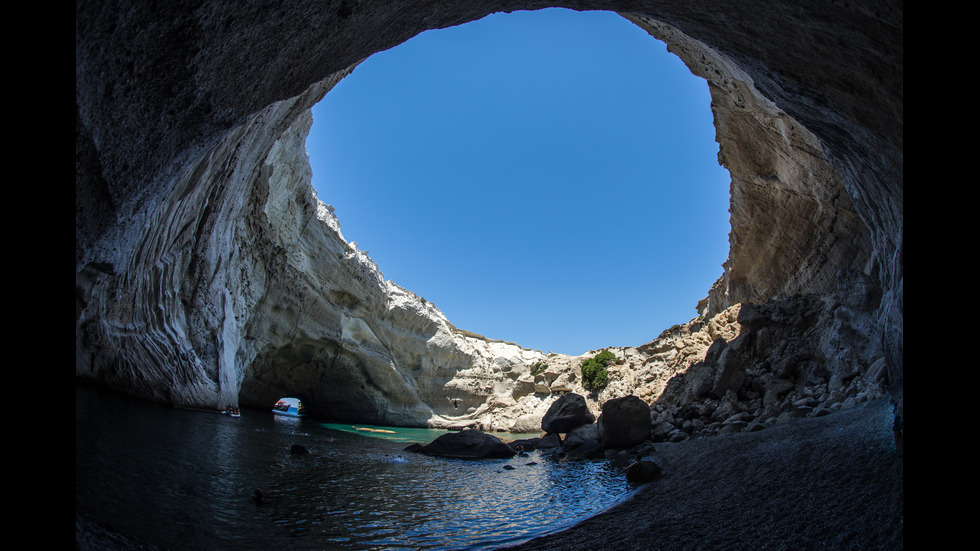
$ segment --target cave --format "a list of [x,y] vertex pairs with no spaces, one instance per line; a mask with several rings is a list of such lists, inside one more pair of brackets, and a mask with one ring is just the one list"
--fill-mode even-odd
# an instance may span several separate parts
[[[344,239],[332,209],[312,195],[304,146],[313,106],[361,61],[425,31],[474,21],[492,13],[555,7],[616,12],[657,39],[708,83],[721,163],[732,175],[730,249],[723,274],[698,305],[699,319],[666,330],[655,342],[617,351],[625,359],[613,378],[628,375],[632,361],[684,350],[690,369],[637,394],[651,403],[651,415],[694,417],[705,403],[661,404],[663,396],[759,394],[790,405],[810,383],[857,390],[856,379],[885,384],[888,394],[873,404],[768,428],[656,447],[689,451],[688,470],[661,478],[654,490],[555,535],[526,543],[524,549],[764,547],[902,548],[902,468],[904,255],[903,236],[903,5],[895,2],[725,0],[552,2],[351,0],[240,3],[227,0],[119,3],[95,0],[76,3],[76,381],[90,381],[165,406],[217,412],[230,405],[268,412],[281,396],[298,396],[314,416],[386,425],[538,429],[550,399],[576,390],[575,358],[558,357],[485,337],[455,326],[432,304],[385,279],[369,256]],[[774,382],[768,389],[741,363],[769,346],[786,352],[765,368]],[[722,337],[697,348],[685,341],[715,324]],[[83,531],[76,498],[76,547]]]
[[[265,408],[282,395],[300,395],[313,411],[367,422],[414,425],[436,415],[450,415],[460,399],[475,408],[493,382],[480,375],[454,386],[445,383],[472,365],[477,353],[453,343],[471,335],[439,317],[430,304],[384,282],[370,258],[338,237],[335,219],[309,196],[302,163],[295,161],[310,123],[309,109],[361,61],[427,30],[462,24],[496,12],[550,7],[615,11],[663,42],[709,85],[722,162],[732,175],[731,248],[723,276],[706,294],[702,314],[708,317],[730,306],[804,294],[831,294],[857,274],[875,291],[861,362],[884,358],[892,391],[900,398],[903,378],[903,10],[893,2],[535,2],[270,2],[250,4],[215,0],[192,3],[120,5],[108,1],[76,4],[76,378],[93,380],[141,397],[178,406],[220,408],[229,403]],[[358,399],[339,403],[318,396],[318,389],[340,380]],[[486,361],[505,378],[511,366],[538,358],[521,356],[510,362]]]

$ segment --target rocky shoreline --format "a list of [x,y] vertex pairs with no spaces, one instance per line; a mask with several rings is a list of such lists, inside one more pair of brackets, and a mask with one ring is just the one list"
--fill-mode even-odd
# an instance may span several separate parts
[[597,549],[678,551],[697,550],[903,549],[904,516],[903,503],[903,444],[893,435],[894,405],[885,397],[824,416],[797,419],[766,430],[656,444],[650,457],[664,469],[660,478],[643,486],[626,502],[563,531],[507,549],[525,551],[593,551]]
[[[784,378],[787,372],[770,369],[745,370],[735,380],[725,366],[724,352],[731,349],[741,365],[752,365],[752,355],[744,351],[755,339],[749,318],[759,310],[745,309],[749,330],[730,343],[718,341],[704,362],[691,378],[680,377],[666,398],[650,406],[634,395],[604,401],[597,419],[584,396],[568,392],[555,401],[541,420],[542,436],[510,441],[508,453],[537,449],[566,460],[604,460],[624,453],[637,458],[623,473],[640,490],[626,502],[562,532],[535,539],[513,549],[559,551],[609,549],[625,550],[900,549],[904,546],[903,454],[902,394],[890,394],[881,386],[883,366],[874,364],[860,373],[830,374],[830,382],[798,368],[789,375],[797,385]],[[410,451],[434,455],[475,459],[498,456],[505,443],[491,435],[469,428]]]

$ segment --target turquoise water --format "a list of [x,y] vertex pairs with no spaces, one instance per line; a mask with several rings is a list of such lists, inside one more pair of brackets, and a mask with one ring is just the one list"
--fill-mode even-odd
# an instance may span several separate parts
[[[377,438],[403,443],[427,443],[442,435],[454,431],[439,429],[413,428],[384,426],[365,424],[333,423],[320,423],[321,427],[331,430],[355,434],[368,437]],[[524,433],[492,432],[494,436],[506,442],[512,440],[541,436],[541,433],[528,434]]]
[[[76,511],[149,543],[175,549],[372,549],[486,550],[509,546],[571,525],[624,499],[632,491],[622,473],[626,464],[608,461],[562,462],[540,452],[504,460],[463,461],[423,456],[403,451],[408,442],[427,443],[445,431],[355,425],[359,427],[393,430],[396,434],[356,432],[349,424],[328,424],[311,419],[277,416],[268,411],[243,410],[241,418],[198,412],[176,410],[85,387],[76,387]],[[251,497],[257,487],[271,497],[265,504],[256,504]],[[304,445],[309,455],[290,455],[292,444]]]

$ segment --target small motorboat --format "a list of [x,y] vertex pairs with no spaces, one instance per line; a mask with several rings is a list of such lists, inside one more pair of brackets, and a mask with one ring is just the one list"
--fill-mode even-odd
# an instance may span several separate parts
[[283,400],[279,400],[275,405],[272,410],[273,413],[279,415],[295,417],[301,417],[305,416],[302,412],[302,404],[299,400],[291,399],[285,399]]
[[239,408],[235,407],[236,408],[230,408],[226,410],[221,411],[222,414],[228,415],[232,417],[237,418],[241,416]]

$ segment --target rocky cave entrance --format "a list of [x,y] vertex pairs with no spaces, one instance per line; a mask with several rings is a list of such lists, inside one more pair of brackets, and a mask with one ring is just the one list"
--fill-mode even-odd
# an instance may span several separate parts
[[358,358],[346,351],[335,343],[326,341],[302,341],[288,347],[272,351],[256,359],[241,385],[239,403],[247,407],[258,409],[268,409],[286,396],[302,403],[304,415],[328,421],[377,422],[383,407],[378,403],[379,390],[371,385]]
[[288,396],[284,396],[277,401],[273,406],[273,412],[277,414],[293,417],[297,417],[304,416],[305,412],[304,406],[302,400],[298,398]]
[[[407,6],[365,2],[340,14],[321,4],[310,10],[279,5],[237,10],[216,1],[208,11],[167,5],[165,15],[151,10],[80,10],[76,16],[76,374],[141,394],[190,405],[225,402],[213,392],[212,374],[217,371],[231,393],[242,375],[244,394],[255,354],[267,349],[250,345],[229,318],[228,286],[250,265],[227,239],[214,239],[246,217],[242,198],[276,138],[352,66],[425,30],[458,25],[504,8],[495,3]],[[669,45],[692,71],[709,81],[723,162],[732,174],[732,248],[723,279],[710,290],[708,309],[716,311],[731,303],[765,300],[779,294],[834,293],[839,270],[858,270],[880,281],[884,294],[874,328],[901,380],[903,339],[902,10],[886,3],[857,6],[831,3],[795,10],[761,1],[753,10],[734,2],[699,11],[686,3],[603,5],[601,9],[636,10],[625,17]],[[189,343],[172,340],[184,322],[199,339]],[[194,288],[192,301],[180,302],[184,281]],[[213,342],[216,327],[225,332],[220,355]],[[146,328],[137,335],[114,330],[122,326]],[[221,361],[239,353],[248,356],[242,364]]]
[[[136,3],[123,10],[96,2],[76,3],[76,377],[99,381],[130,393],[182,406],[224,406],[226,395],[252,399],[265,410],[281,396],[316,392],[321,381],[302,369],[292,381],[298,350],[291,324],[274,340],[266,324],[249,333],[243,324],[269,303],[311,305],[275,286],[289,267],[284,261],[266,264],[228,236],[261,237],[251,213],[267,155],[282,132],[307,111],[338,78],[357,63],[429,29],[459,25],[497,11],[539,7],[553,3],[364,1],[246,3],[211,0],[198,3]],[[837,293],[837,274],[852,271],[866,274],[882,290],[869,322],[859,331],[884,352],[891,381],[903,381],[903,7],[896,2],[755,2],[566,2],[570,7],[614,9],[671,46],[693,72],[709,81],[722,159],[732,174],[731,251],[723,279],[710,289],[707,311],[778,296]],[[788,512],[787,542],[808,511],[803,507]],[[390,405],[379,401],[367,405],[378,413]],[[826,509],[857,499],[832,499]]]
[[643,345],[671,326],[697,316],[696,306],[721,275],[728,252],[730,174],[720,165],[708,86],[659,40],[615,12],[554,9],[495,14],[452,28],[428,31],[362,62],[313,108],[314,122],[307,143],[318,198],[334,206],[346,238],[369,250],[386,277],[433,302],[458,327],[535,349],[578,355],[604,346]]

